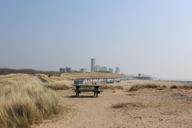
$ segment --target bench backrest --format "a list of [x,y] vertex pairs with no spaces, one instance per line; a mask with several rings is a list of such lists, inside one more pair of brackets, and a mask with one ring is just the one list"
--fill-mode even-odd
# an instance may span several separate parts
[[74,80],[74,85],[76,86],[80,85],[84,83],[84,80]]

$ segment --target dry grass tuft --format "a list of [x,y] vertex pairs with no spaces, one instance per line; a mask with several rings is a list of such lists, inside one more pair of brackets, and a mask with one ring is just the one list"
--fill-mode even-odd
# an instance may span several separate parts
[[[31,124],[39,122],[41,120],[59,112],[58,101],[58,99],[55,93],[47,88],[46,88],[34,81],[37,79],[34,79],[30,76],[26,75],[22,76],[22,74],[19,78],[19,76],[13,76],[1,77],[0,80],[0,88],[1,86],[0,95],[0,128],[26,128],[30,127]],[[27,82],[28,80],[32,80],[34,82]]]
[[56,84],[52,83],[54,84],[48,84],[44,86],[54,90],[67,90],[72,88],[67,85],[63,83],[64,84]]
[[123,90],[125,89],[121,86],[116,86],[118,85],[114,86],[110,85],[106,85],[101,87],[102,89],[106,89],[117,90],[115,89],[119,90]]
[[175,85],[171,85],[170,88],[171,89],[177,89],[179,87]]
[[186,89],[187,90],[192,89],[192,85],[181,85],[179,86],[173,85],[169,87],[171,88],[169,89]]
[[112,106],[113,109],[127,109],[131,110],[136,109],[140,109],[145,107],[146,106],[141,103],[136,103],[138,102],[134,103],[120,103]]
[[176,85],[174,84],[169,86],[168,84],[167,86],[165,85],[151,84],[147,84],[141,85],[137,84],[139,85],[134,85],[130,87],[128,91],[137,91],[141,89],[150,88],[152,89],[163,90],[167,88],[172,89],[186,89],[187,90],[192,89],[192,85]]
[[154,84],[147,84],[145,85],[135,85],[131,87],[130,87],[129,91],[136,91],[142,89],[148,88],[155,89],[162,90],[168,87],[164,86],[162,86]]

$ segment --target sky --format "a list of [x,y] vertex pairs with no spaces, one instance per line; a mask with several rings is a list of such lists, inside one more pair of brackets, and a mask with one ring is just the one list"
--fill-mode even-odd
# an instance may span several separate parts
[[90,71],[90,58],[96,58],[96,64],[105,65],[109,67],[120,67],[122,73],[131,74],[135,74],[142,73],[160,78],[186,80],[192,80],[192,35],[192,13],[192,0],[0,0],[0,68],[31,68],[45,70],[59,70],[59,68],[68,66],[75,69],[86,68]]

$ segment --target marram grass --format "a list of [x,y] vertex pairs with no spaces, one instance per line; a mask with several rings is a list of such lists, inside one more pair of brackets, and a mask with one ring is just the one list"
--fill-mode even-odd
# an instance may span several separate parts
[[25,84],[17,85],[19,84],[0,85],[0,128],[26,128],[30,127],[30,125],[36,122],[38,122],[45,118],[46,118],[53,114],[57,114],[59,110],[58,103],[58,99],[54,92],[40,85],[32,84],[27,84],[27,82],[25,86]]

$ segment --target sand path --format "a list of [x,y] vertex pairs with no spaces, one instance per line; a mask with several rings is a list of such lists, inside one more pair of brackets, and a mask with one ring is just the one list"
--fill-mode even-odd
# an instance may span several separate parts
[[[168,128],[192,128],[192,101],[192,92],[185,92],[178,90],[173,91],[167,90],[163,91],[155,90],[146,90],[135,92],[118,91],[114,93],[112,90],[107,90],[97,98],[88,97],[93,94],[86,94],[85,96],[78,98],[73,97],[74,92],[70,90],[65,91],[57,91],[57,93],[60,97],[60,103],[64,106],[68,106],[69,110],[64,109],[65,111],[53,119],[43,121],[43,123],[32,127],[35,128],[130,128]],[[120,103],[128,103],[127,106],[120,109],[113,109],[111,105],[116,105]]]
[[77,98],[73,97],[74,93],[71,91],[59,91],[58,94],[62,97],[60,101],[61,103],[66,105],[72,109],[68,111],[70,112],[65,112],[62,114],[57,118],[53,120],[47,120],[45,121],[41,124],[37,126],[33,126],[33,127],[38,128],[64,128],[62,127],[69,128],[98,128],[102,127],[109,128],[113,128],[118,125],[112,120],[114,115],[111,113],[110,106],[114,104],[123,101],[121,100],[126,98],[121,98],[124,96],[122,92],[114,93],[111,92],[113,91],[108,91],[102,94],[97,98],[89,97],[94,94],[84,94],[84,96]]

